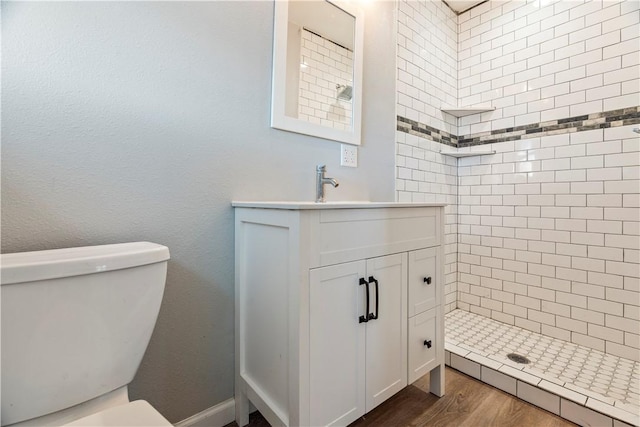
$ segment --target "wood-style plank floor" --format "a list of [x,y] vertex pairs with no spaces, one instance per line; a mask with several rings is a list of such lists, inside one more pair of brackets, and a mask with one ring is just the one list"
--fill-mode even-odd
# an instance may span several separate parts
[[[438,398],[428,392],[429,386],[428,375],[407,387],[363,417],[351,424],[351,427],[380,426],[387,427],[417,426],[442,427],[483,427],[487,426],[504,427],[568,427],[576,425],[555,415],[447,367],[446,370],[445,397]],[[268,422],[256,411],[250,418],[249,427],[268,427]],[[235,422],[224,427],[237,427]]]

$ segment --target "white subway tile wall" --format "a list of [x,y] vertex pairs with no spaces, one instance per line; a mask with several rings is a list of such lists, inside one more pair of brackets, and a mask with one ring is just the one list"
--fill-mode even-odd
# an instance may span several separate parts
[[[437,153],[451,148],[417,132],[397,131],[397,199],[403,201],[436,200],[454,204],[447,209],[447,312],[456,307],[530,330],[637,361],[640,353],[640,138],[631,129],[640,127],[632,108],[640,105],[640,2],[636,0],[618,1],[490,1],[458,16],[458,32],[452,31],[451,20],[457,18],[438,1],[399,1],[397,115],[402,117],[452,134],[455,144],[472,145],[498,139],[491,132],[524,125],[522,131],[506,129],[515,139],[473,147],[495,150],[497,154],[455,159]],[[497,110],[454,120],[438,112],[441,105],[491,104]],[[606,118],[597,114],[618,109],[634,113],[632,124],[610,113]],[[610,126],[616,127],[588,130],[588,126]],[[446,59],[457,56],[457,68]],[[457,86],[457,100],[449,95]],[[457,37],[457,51],[450,47]]]
[[[496,154],[459,160],[458,249],[458,307],[536,332],[543,333],[633,360],[639,360],[640,301],[638,252],[640,248],[638,195],[640,191],[638,137],[632,130],[635,125],[527,139],[526,149],[510,141],[491,144]],[[623,177],[625,167],[637,171]],[[625,145],[636,151],[622,152]],[[530,172],[519,174],[524,165]],[[491,184],[487,184],[487,173],[491,178]]]
[[338,99],[338,94],[344,87],[352,85],[353,67],[353,55],[351,51],[302,28],[301,33],[301,52],[302,60],[300,70],[300,91],[298,107],[298,119],[342,130],[350,128],[352,121],[352,104],[350,100]]
[[445,307],[445,313],[456,308],[457,292],[456,282],[457,278],[457,172],[456,158],[439,154],[440,146],[445,147],[440,143],[397,130],[396,137],[397,144],[396,163],[397,174],[396,183],[397,200],[401,202],[423,202],[446,203],[445,214],[445,266],[444,279]]
[[[458,105],[491,104],[497,108],[494,112],[460,118],[457,135],[466,135],[521,125],[631,107],[640,105],[638,53],[640,42],[640,4],[637,0],[615,1],[536,0],[532,1],[493,1],[487,2],[458,16]],[[623,57],[630,55],[628,63],[623,65]]]
[[[398,46],[397,115],[421,123],[427,123],[434,128],[456,135],[456,119],[441,112],[440,107],[445,104],[455,106],[457,102],[457,16],[442,1],[400,1],[398,5]],[[457,164],[455,158],[438,154],[442,147],[447,147],[425,134],[418,136],[396,131],[396,184],[397,200],[403,202],[436,202],[449,204],[445,209],[445,268],[444,281],[446,312],[456,308],[457,213],[456,208],[457,189]]]
[[398,70],[397,93],[397,115],[422,123],[426,123],[435,128],[457,135],[457,125],[455,117],[441,113],[440,108],[445,105],[456,106],[458,96],[457,17],[442,1],[400,1],[398,7],[398,52],[397,63]]

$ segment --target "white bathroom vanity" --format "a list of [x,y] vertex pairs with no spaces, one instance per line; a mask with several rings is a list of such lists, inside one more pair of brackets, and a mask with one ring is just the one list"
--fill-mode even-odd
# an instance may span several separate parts
[[430,371],[430,391],[440,397],[444,394],[443,255],[444,204],[359,203],[233,202],[235,209],[235,278],[236,382],[235,386],[236,420],[241,427],[248,424],[249,400],[272,425],[302,426],[348,425]]

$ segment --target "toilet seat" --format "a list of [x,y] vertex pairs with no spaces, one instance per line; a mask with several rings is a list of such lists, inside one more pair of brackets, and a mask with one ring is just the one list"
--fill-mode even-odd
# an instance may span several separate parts
[[154,408],[147,402],[143,400],[138,400],[125,404],[116,406],[63,425],[62,427],[171,427],[172,425]]

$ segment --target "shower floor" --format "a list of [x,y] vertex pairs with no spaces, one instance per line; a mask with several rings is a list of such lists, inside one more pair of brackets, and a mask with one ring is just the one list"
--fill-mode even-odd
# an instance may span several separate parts
[[[586,407],[620,420],[637,425],[640,412],[640,363],[608,354],[589,348],[539,334],[472,313],[461,310],[454,310],[445,316],[445,347],[447,351],[474,363],[510,376]],[[515,353],[529,358],[530,364],[520,364],[507,359],[508,353]],[[476,365],[468,365],[474,370]]]

